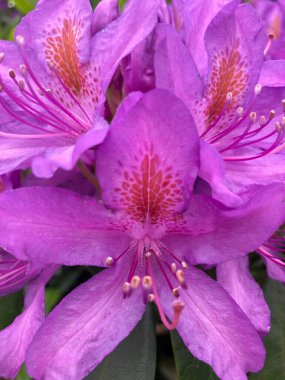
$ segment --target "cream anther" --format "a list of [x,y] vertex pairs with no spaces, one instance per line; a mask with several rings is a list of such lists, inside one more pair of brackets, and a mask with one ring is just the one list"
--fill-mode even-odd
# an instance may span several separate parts
[[283,116],[282,118],[281,125],[284,129],[285,126],[285,117]]
[[19,35],[17,35],[15,39],[16,43],[20,46],[24,46],[25,44],[25,40],[23,36]]
[[26,65],[22,64],[18,67],[20,67],[20,71],[23,76],[25,76],[27,72],[27,68]]
[[180,295],[179,288],[174,288],[172,291],[173,294],[175,298],[178,298]]
[[285,99],[284,99],[280,102],[282,103],[283,110],[285,113]]
[[250,118],[253,123],[256,121],[257,114],[255,113],[257,112],[251,112],[250,114]]
[[18,86],[21,92],[22,91],[25,89],[25,84],[24,80],[19,80]]
[[155,295],[152,293],[151,292],[148,296],[148,301],[150,302],[154,302],[155,300]]
[[123,285],[122,290],[124,295],[126,296],[130,295],[132,288],[130,283],[129,282],[125,282]]
[[9,76],[13,79],[17,78],[16,77],[15,71],[13,69],[9,69],[8,74],[9,72]]
[[152,280],[150,276],[144,276],[142,280],[142,287],[146,290],[150,290],[152,287]]
[[4,59],[5,55],[5,54],[6,53],[0,52],[0,62],[1,64]]
[[0,84],[0,94],[3,90],[3,86],[4,85]]
[[181,264],[184,269],[189,269],[188,263],[186,261],[182,261],[182,263]]
[[140,285],[141,281],[141,279],[138,275],[134,275],[131,280],[131,285],[133,289],[137,289]]
[[260,84],[256,84],[255,89],[254,87],[254,91],[255,95],[260,95],[260,94],[262,90],[262,85]]
[[49,87],[47,90],[46,88],[46,92],[50,95],[52,95],[52,91]]
[[230,102],[232,100],[233,96],[232,92],[228,92],[226,95],[226,100]]
[[145,253],[145,257],[151,257],[152,253],[151,251],[146,251]]
[[114,263],[114,258],[110,256],[106,258],[105,263],[106,266],[109,267]]
[[269,114],[270,121],[271,120],[275,117],[275,110],[271,110]]
[[174,263],[171,264],[171,269],[173,273],[176,273],[177,269],[177,265]]
[[265,125],[266,121],[266,117],[263,115],[261,116],[260,117],[260,121],[259,121],[261,126]]
[[239,118],[241,118],[243,114],[244,110],[243,107],[239,106],[241,107],[238,107],[236,112],[237,112],[238,119]]
[[280,133],[282,129],[282,128],[279,122],[276,122],[275,124],[275,128],[278,133]]
[[180,284],[181,285],[185,285],[185,277],[184,272],[180,269],[178,269],[176,273],[176,275],[177,279]]

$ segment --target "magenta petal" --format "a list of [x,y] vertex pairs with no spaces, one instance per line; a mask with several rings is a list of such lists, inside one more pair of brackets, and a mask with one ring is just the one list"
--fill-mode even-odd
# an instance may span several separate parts
[[124,264],[111,269],[107,269],[87,282],[81,285],[66,297],[51,313],[36,336],[28,352],[26,363],[29,375],[37,379],[76,380],[84,378],[89,372],[127,336],[141,318],[145,308],[142,297],[141,292],[135,292],[129,297],[123,300],[122,286],[128,273]]
[[83,153],[89,149],[101,143],[107,135],[109,128],[108,123],[102,118],[96,118],[92,129],[78,138],[74,145],[68,145],[59,148],[47,149],[44,154],[33,159],[32,164],[32,169],[35,175],[39,177],[48,178],[52,177],[55,171],[59,168],[67,170],[72,170]]
[[[156,218],[163,218],[163,211],[171,213],[183,210],[188,203],[198,171],[199,159],[199,142],[196,128],[193,120],[189,112],[181,100],[172,95],[168,91],[156,89],[147,93],[130,109],[122,108],[122,112],[118,112],[112,123],[108,136],[98,149],[97,168],[97,173],[103,192],[103,200],[109,207],[125,211],[138,222],[145,218],[143,199],[148,186],[151,195],[149,215],[155,213],[155,208],[163,210]],[[143,196],[131,196],[140,190]],[[165,198],[169,203],[163,204]],[[162,206],[155,206],[153,202]]]
[[28,287],[25,299],[25,310],[16,318],[12,324],[0,332],[0,375],[6,378],[14,378],[16,375],[25,359],[26,351],[38,329],[44,320],[45,316],[44,301],[44,290],[45,282],[39,277],[32,281]]
[[227,261],[218,265],[217,268],[217,280],[236,302],[248,317],[258,331],[263,335],[269,334],[270,326],[270,311],[264,298],[262,290],[257,283],[256,283],[249,270],[248,257],[243,257],[238,259]]
[[[69,265],[93,265],[104,266],[106,256],[116,256],[128,247],[130,238],[125,233],[120,231],[116,215],[97,204],[94,198],[83,196],[64,189],[54,188],[22,188],[17,190],[3,192],[0,196],[0,245],[18,257],[25,260],[37,260],[44,263],[55,263]],[[118,225],[114,231],[114,224]]]
[[247,201],[240,207],[228,210],[220,210],[207,201],[204,197],[196,196],[192,196],[189,208],[185,214],[185,223],[184,228],[174,225],[169,227],[169,233],[171,234],[163,239],[165,245],[173,252],[178,252],[194,264],[207,264],[211,265],[216,264],[242,256],[256,249],[276,231],[285,219],[284,186],[280,184],[274,184],[255,189],[257,188],[249,189]]
[[118,0],[101,0],[98,5],[97,5],[93,14],[91,25],[91,31],[92,35],[93,35],[104,28],[111,22],[115,20],[119,15],[119,9]]
[[[196,101],[201,99],[203,88],[202,82],[189,50],[184,45],[180,37],[174,29],[169,25],[159,24],[156,29],[157,37],[155,51],[156,86],[159,88],[163,88],[167,89],[183,100],[190,110],[193,111],[195,105],[197,107]],[[195,117],[195,113],[193,113],[194,119]]]
[[225,176],[225,172],[223,160],[219,154],[216,149],[206,142],[201,140],[200,146],[201,164],[199,174],[199,176],[207,182],[208,182],[211,187],[212,191],[212,197],[225,205],[229,207],[239,207],[242,203],[242,199],[236,194],[230,190],[226,181]]
[[[254,327],[244,313],[221,286],[198,269],[191,267],[189,271],[185,271],[186,281],[188,286],[187,290],[181,289],[181,298],[185,304],[177,330],[193,355],[209,364],[217,374],[221,380],[247,380],[246,373],[259,371],[263,366],[265,358],[265,350],[259,336]],[[172,316],[171,303],[169,299],[168,293],[163,294],[164,302],[164,306],[169,316]]]
[[207,54],[205,44],[205,34],[208,27],[210,23],[222,8],[233,0],[223,0],[219,1],[207,0],[192,0],[190,1],[184,1],[183,12],[185,25],[186,43],[189,48],[192,55],[201,75],[205,74],[207,66]]
[[154,27],[157,21],[158,15],[159,0],[148,0],[144,1],[138,0],[129,0],[125,7],[124,11],[120,16],[120,17],[111,23],[104,29],[93,37],[91,50],[95,60],[99,63],[104,81],[107,84],[111,78],[120,61],[127,55],[143,40],[147,37]]
[[259,79],[259,83],[264,87],[284,87],[285,85],[285,60],[271,60],[273,61],[268,61],[264,62],[260,75]]

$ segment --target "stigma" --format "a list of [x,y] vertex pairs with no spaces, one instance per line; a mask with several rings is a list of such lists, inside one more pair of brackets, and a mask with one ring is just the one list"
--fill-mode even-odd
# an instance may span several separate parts
[[[122,285],[122,295],[124,299],[132,296],[133,292],[141,291],[144,303],[151,302],[155,303],[160,314],[161,320],[167,329],[172,330],[176,328],[179,322],[182,311],[184,307],[184,303],[181,297],[181,289],[187,289],[187,284],[185,272],[188,268],[187,262],[182,258],[180,258],[167,249],[160,241],[154,241],[147,238],[134,242],[123,252],[117,257],[107,257],[105,261],[106,267],[111,267],[117,264],[122,257],[128,255],[130,262],[129,272],[126,279]],[[160,293],[162,288],[167,290],[173,299],[172,303],[173,315],[171,323],[166,316],[162,305]]]

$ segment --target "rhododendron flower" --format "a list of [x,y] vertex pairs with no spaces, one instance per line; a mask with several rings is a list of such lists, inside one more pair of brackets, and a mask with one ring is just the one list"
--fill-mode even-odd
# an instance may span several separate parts
[[102,142],[108,130],[108,124],[102,117],[106,91],[112,76],[121,59],[131,51],[152,29],[156,23],[158,2],[152,1],[129,0],[125,10],[119,18],[105,26],[106,22],[111,21],[113,17],[106,17],[105,22],[98,25],[98,17],[103,14],[108,2],[104,1],[92,18],[92,9],[88,0],[78,2],[73,0],[45,0],[38,3],[37,8],[25,17],[15,31],[15,42],[0,41],[0,104],[2,108],[0,127],[0,174],[10,171],[18,167],[27,167],[31,165],[35,174],[39,176],[50,177],[58,167],[70,170],[85,151]]
[[128,335],[142,316],[148,301],[155,301],[164,325],[170,329],[177,328],[185,343],[194,355],[210,364],[221,379],[245,378],[245,372],[261,370],[265,354],[261,339],[249,319],[221,286],[191,264],[205,263],[211,265],[243,256],[267,239],[284,219],[284,187],[280,184],[248,189],[242,207],[230,211],[220,210],[210,198],[192,193],[199,167],[199,140],[194,122],[185,105],[166,90],[153,90],[145,95],[133,94],[126,98],[113,120],[109,134],[97,151],[97,173],[102,189],[102,204],[91,198],[62,189],[50,188],[24,188],[0,194],[0,244],[7,249],[12,249],[18,258],[24,260],[37,258],[42,263],[56,262],[67,265],[79,264],[104,266],[108,268],[69,294],[50,314],[36,335],[28,351],[26,362],[29,374],[36,379],[79,379],[85,376]]
[[[211,185],[212,197],[231,207],[238,207],[242,202],[238,194],[248,185],[270,183],[276,181],[284,181],[284,155],[278,153],[284,146],[284,124],[283,111],[284,81],[282,76],[285,61],[269,61],[263,66],[265,48],[267,41],[262,22],[253,7],[248,4],[238,5],[239,1],[233,1],[225,6],[217,13],[217,1],[205,8],[201,1],[193,1],[190,6],[187,2],[181,2],[184,30],[184,40],[171,25],[160,24],[157,28],[157,37],[155,63],[156,84],[173,92],[187,104],[196,122],[201,140],[201,166],[199,176]],[[204,20],[199,30],[200,17],[194,17],[201,8],[205,14],[205,19],[208,23],[207,29]],[[197,41],[189,38],[194,33],[200,36]]]

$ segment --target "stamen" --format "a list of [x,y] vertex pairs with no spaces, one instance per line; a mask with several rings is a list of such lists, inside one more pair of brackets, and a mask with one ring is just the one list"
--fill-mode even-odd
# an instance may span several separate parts
[[131,284],[129,282],[125,282],[123,285],[122,289],[124,298],[125,298],[131,295],[132,289]]
[[150,290],[151,289],[153,284],[152,281],[152,277],[147,275],[143,277],[142,281],[142,285],[143,289],[148,290]]
[[137,289],[140,285],[141,281],[141,279],[138,275],[134,275],[132,278],[131,283],[131,285],[133,289]]
[[18,34],[15,38],[15,40],[18,45],[18,46],[23,47],[25,44],[25,40],[23,36],[19,35]]
[[150,302],[154,302],[155,300],[155,295],[153,293],[149,293],[151,294],[148,294],[148,301]]
[[114,258],[110,256],[108,257],[107,257],[105,261],[105,265],[106,267],[110,267],[114,262]]
[[184,269],[189,269],[189,266],[187,262],[186,261],[182,261],[182,263],[181,264]]
[[256,84],[255,88],[254,89],[254,94],[258,96],[258,94],[259,96],[262,90],[262,85],[260,84]]
[[4,59],[5,55],[5,53],[1,52],[0,53],[0,63],[2,63]]
[[263,53],[265,57],[267,55],[271,47],[273,39],[274,39],[274,34],[272,33],[271,32],[268,36],[268,40],[265,48]]
[[171,264],[171,269],[173,273],[176,273],[177,269],[177,265],[174,263]]
[[178,298],[180,295],[179,288],[175,288],[172,290],[174,297]]
[[178,281],[181,286],[186,287],[186,284],[184,272],[180,269],[178,269],[176,273],[176,277]]
[[173,302],[172,306],[173,308],[174,314],[172,323],[169,323],[164,313],[159,297],[156,285],[154,280],[154,276],[151,263],[151,259],[147,257],[147,262],[149,270],[150,275],[152,279],[152,283],[154,298],[162,321],[166,328],[170,330],[174,330],[177,326],[179,322],[180,316],[184,306],[183,302],[178,300]]

